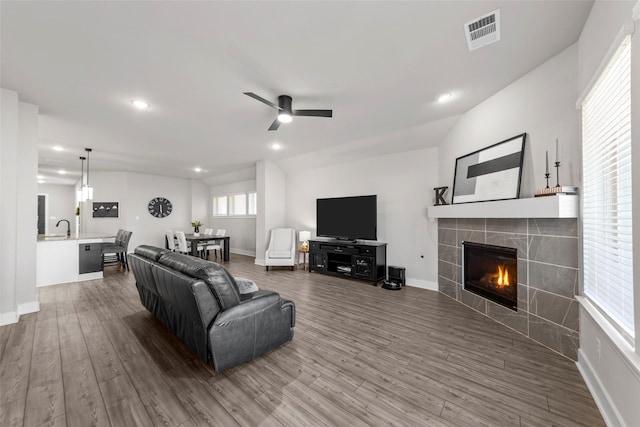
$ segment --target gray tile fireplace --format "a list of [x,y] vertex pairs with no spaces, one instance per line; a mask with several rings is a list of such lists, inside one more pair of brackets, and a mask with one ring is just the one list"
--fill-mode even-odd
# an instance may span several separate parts
[[[472,218],[438,218],[438,277],[439,291],[573,360],[577,360],[577,350],[579,346],[578,321],[578,303],[574,296],[578,293],[578,235],[577,218]],[[514,310],[463,288],[463,265],[462,241],[516,249],[517,257],[517,304]]]

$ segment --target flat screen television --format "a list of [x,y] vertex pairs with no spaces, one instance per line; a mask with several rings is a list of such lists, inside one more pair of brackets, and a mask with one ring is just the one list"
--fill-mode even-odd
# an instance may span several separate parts
[[359,239],[370,240],[377,240],[377,195],[364,196],[317,199],[317,236],[353,240]]

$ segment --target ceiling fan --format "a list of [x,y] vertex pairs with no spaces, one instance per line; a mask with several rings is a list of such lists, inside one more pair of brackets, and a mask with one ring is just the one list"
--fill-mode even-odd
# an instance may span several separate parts
[[278,98],[278,105],[275,104],[267,100],[252,92],[244,92],[244,94],[257,100],[269,106],[278,110],[278,115],[268,130],[270,131],[274,131],[278,129],[281,123],[288,123],[292,121],[292,116],[324,117],[332,118],[332,110],[292,110],[292,100],[291,96],[285,95],[280,95]]

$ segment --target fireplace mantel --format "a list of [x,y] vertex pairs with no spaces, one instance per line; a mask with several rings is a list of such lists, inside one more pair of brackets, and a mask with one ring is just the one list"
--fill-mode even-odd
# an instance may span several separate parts
[[438,206],[429,207],[427,215],[430,218],[577,218],[579,214],[579,199],[578,195],[560,194],[553,196],[472,203]]

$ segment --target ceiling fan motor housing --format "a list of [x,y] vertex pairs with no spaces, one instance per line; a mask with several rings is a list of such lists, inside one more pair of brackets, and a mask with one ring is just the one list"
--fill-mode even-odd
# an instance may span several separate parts
[[290,96],[286,95],[281,95],[278,97],[279,105],[280,109],[281,107],[281,113],[284,113],[289,115],[290,117],[292,114],[292,99]]

